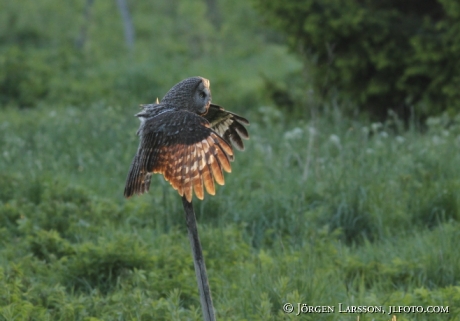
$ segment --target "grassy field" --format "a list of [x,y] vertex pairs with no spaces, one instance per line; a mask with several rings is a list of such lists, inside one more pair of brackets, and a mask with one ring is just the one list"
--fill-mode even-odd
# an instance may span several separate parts
[[[398,132],[398,122],[366,125],[341,119],[337,111],[308,122],[288,120],[274,108],[264,107],[241,110],[252,122],[250,128],[251,138],[244,153],[237,153],[232,174],[226,176],[226,185],[218,189],[216,196],[195,204],[218,320],[279,320],[283,319],[332,320],[362,320],[390,320],[392,316],[381,314],[338,313],[339,305],[378,306],[449,306],[449,314],[400,313],[396,320],[460,320],[460,253],[457,248],[460,235],[458,200],[460,127],[455,120],[447,130],[443,118],[431,119],[429,129],[422,135],[413,130]],[[97,104],[87,109],[45,107],[33,110],[3,110],[0,125],[0,185],[0,320],[200,320],[199,300],[179,195],[159,176],[154,178],[150,194],[128,200],[122,198],[124,179],[137,146],[135,108]],[[335,306],[335,313],[295,316],[298,302],[313,306]],[[282,304],[292,302],[296,310],[288,315],[282,312]]]
[[[226,186],[218,187],[216,195],[194,203],[218,321],[301,320],[389,321],[414,320],[460,320],[460,152],[460,118],[441,116],[406,128],[396,117],[383,124],[344,117],[354,107],[316,99],[310,90],[303,63],[287,52],[281,36],[265,28],[246,0],[218,0],[222,15],[219,26],[209,22],[206,1],[129,1],[137,38],[131,52],[125,47],[122,24],[115,3],[96,1],[85,19],[85,1],[66,3],[55,0],[8,2],[0,13],[0,105],[0,321],[96,320],[201,320],[201,308],[180,197],[160,175],[154,176],[149,194],[127,200],[122,197],[127,171],[138,145],[136,112],[139,104],[151,102],[184,77],[200,75],[210,79],[214,102],[249,119],[250,138],[245,152],[237,152],[232,173],[225,176]],[[390,313],[390,306],[448,307],[448,313]],[[88,25],[86,46],[77,50],[74,44],[84,25]],[[352,313],[351,306],[382,308],[385,313]],[[292,303],[293,313],[283,313],[283,304]],[[323,306],[328,313],[313,313],[319,309]]]

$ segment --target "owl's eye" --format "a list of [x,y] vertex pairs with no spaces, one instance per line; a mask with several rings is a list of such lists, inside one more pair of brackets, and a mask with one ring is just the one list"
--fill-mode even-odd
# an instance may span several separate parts
[[199,95],[200,98],[205,98],[206,96],[207,95],[203,92],[200,92]]

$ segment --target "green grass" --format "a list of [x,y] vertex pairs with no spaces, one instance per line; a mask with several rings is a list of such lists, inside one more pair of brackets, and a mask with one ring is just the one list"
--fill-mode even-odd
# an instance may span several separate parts
[[[305,303],[312,305],[440,305],[449,306],[450,314],[436,315],[436,319],[456,320],[460,319],[460,254],[457,247],[460,234],[458,203],[459,168],[459,127],[455,121],[447,130],[441,118],[431,120],[429,129],[422,135],[414,130],[398,134],[395,124],[365,126],[358,122],[336,120],[326,115],[309,122],[288,120],[274,109],[267,107],[243,112],[251,121],[251,138],[244,153],[237,152],[232,174],[226,175],[226,185],[217,189],[217,195],[195,203],[218,320],[274,320],[298,318],[282,314],[281,307],[284,302]],[[124,179],[137,146],[136,120],[127,108],[97,104],[86,109],[42,107],[34,110],[3,110],[0,125],[1,171],[0,190],[0,320],[201,320],[200,308],[193,267],[179,195],[158,175],[154,180],[149,194],[128,200],[122,198]],[[304,314],[305,320],[357,320],[357,315],[333,314]],[[434,320],[431,314],[400,314],[397,320]],[[362,314],[359,320],[390,320],[388,315]]]
[[[237,152],[232,173],[225,176],[226,186],[218,186],[216,196],[194,202],[218,320],[369,320],[390,321],[390,315],[364,314],[283,314],[283,303],[335,306],[340,305],[436,305],[449,306],[450,314],[397,314],[397,320],[460,320],[460,253],[457,246],[460,235],[460,153],[460,119],[444,115],[430,120],[420,128],[412,123],[407,132],[396,118],[382,124],[346,119],[336,104],[318,104],[303,77],[301,63],[287,52],[279,35],[261,26],[259,17],[246,1],[218,0],[222,20],[218,28],[210,23],[205,1],[129,1],[137,38],[133,52],[126,51],[120,17],[114,3],[94,1],[91,21],[84,21],[84,2],[63,5],[55,0],[25,0],[19,4],[10,1],[0,13],[0,47],[0,321],[44,320],[201,320],[200,303],[180,197],[161,176],[155,175],[148,195],[125,200],[122,195],[127,171],[138,145],[136,112],[140,103],[149,103],[186,76],[199,75],[210,78],[214,101],[251,120],[246,152]],[[83,24],[88,23],[88,41],[82,51],[73,47]]]

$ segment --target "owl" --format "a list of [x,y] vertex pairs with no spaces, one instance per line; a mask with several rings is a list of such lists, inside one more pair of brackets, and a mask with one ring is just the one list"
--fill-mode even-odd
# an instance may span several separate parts
[[244,150],[243,139],[250,139],[245,125],[249,125],[248,120],[221,107],[211,103],[210,81],[201,77],[192,77],[184,80],[173,86],[162,99],[153,104],[141,105],[143,110],[136,115],[140,120],[140,127],[136,134],[140,137],[140,144],[131,165],[125,186],[124,195],[128,198],[134,194],[142,194],[148,191],[152,174],[159,173],[190,203],[192,199],[193,191],[198,199],[202,200],[204,196],[204,188],[210,196],[215,194],[214,180],[217,184],[224,185],[223,171],[231,172],[230,162],[234,160],[234,154],[232,146],[240,150]]

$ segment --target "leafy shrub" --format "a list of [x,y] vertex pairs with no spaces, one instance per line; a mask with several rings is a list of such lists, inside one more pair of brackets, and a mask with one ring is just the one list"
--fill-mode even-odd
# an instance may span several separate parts
[[104,293],[114,288],[122,275],[127,275],[130,270],[137,269],[151,269],[152,265],[152,259],[144,247],[137,240],[125,236],[117,238],[114,242],[104,239],[100,239],[98,244],[88,243],[83,244],[75,248],[75,255],[69,258],[69,263],[67,263],[67,270],[65,284],[70,288],[86,291],[90,291],[97,288]]
[[67,241],[73,242],[79,239],[81,233],[88,233],[96,238],[99,234],[99,224],[109,226],[127,223],[131,226],[135,226],[138,222],[129,218],[133,216],[123,216],[124,210],[109,200],[92,198],[87,191],[77,186],[69,186],[55,182],[50,184],[46,175],[35,178],[23,185],[19,175],[5,175],[0,176],[5,180],[0,180],[0,222],[0,226],[6,227],[9,236],[32,236],[28,241],[31,252],[40,259],[47,260],[52,256],[59,258],[68,245],[61,243],[61,237]]
[[43,260],[49,262],[67,255],[72,255],[74,251],[70,243],[66,240],[60,237],[60,235],[55,231],[51,231],[39,230],[32,236],[28,237],[29,246],[31,251],[38,259]]
[[18,194],[19,194],[20,183],[20,179],[15,175],[4,173],[0,173],[0,201],[6,202],[12,199]]
[[46,97],[49,92],[49,83],[52,71],[42,56],[36,50],[25,51],[17,47],[13,47],[0,54],[0,104],[5,105],[16,105],[22,107],[32,107],[36,105],[38,101]]
[[379,118],[385,118],[390,108],[407,120],[411,106],[416,105],[415,115],[421,117],[438,113],[444,110],[454,110],[459,107],[460,66],[458,62],[458,54],[460,47],[460,4],[455,0],[432,0],[421,2],[416,0],[406,1],[382,0],[347,1],[341,0],[271,1],[253,0],[256,5],[266,16],[269,23],[286,33],[291,48],[299,52],[301,56],[307,59],[318,95],[331,96],[338,90],[341,96],[356,103],[364,110]]
[[27,223],[22,227],[26,229],[33,228],[40,228],[46,230],[55,230],[61,235],[68,236],[73,227],[80,225],[81,226],[88,225],[88,221],[92,216],[91,202],[83,190],[76,188],[56,185],[52,187],[46,187],[40,202],[34,207],[34,211],[26,214]]
[[23,215],[24,214],[23,209],[18,207],[16,202],[11,202],[4,204],[0,203],[0,226],[7,228],[8,234],[15,235],[19,233],[18,226],[18,222]]
[[23,299],[23,294],[26,290],[28,281],[26,276],[24,276],[24,272],[20,266],[13,265],[6,270],[0,267],[0,320],[10,320],[15,319],[20,320],[35,319],[40,316],[40,308],[36,308],[32,303]]

